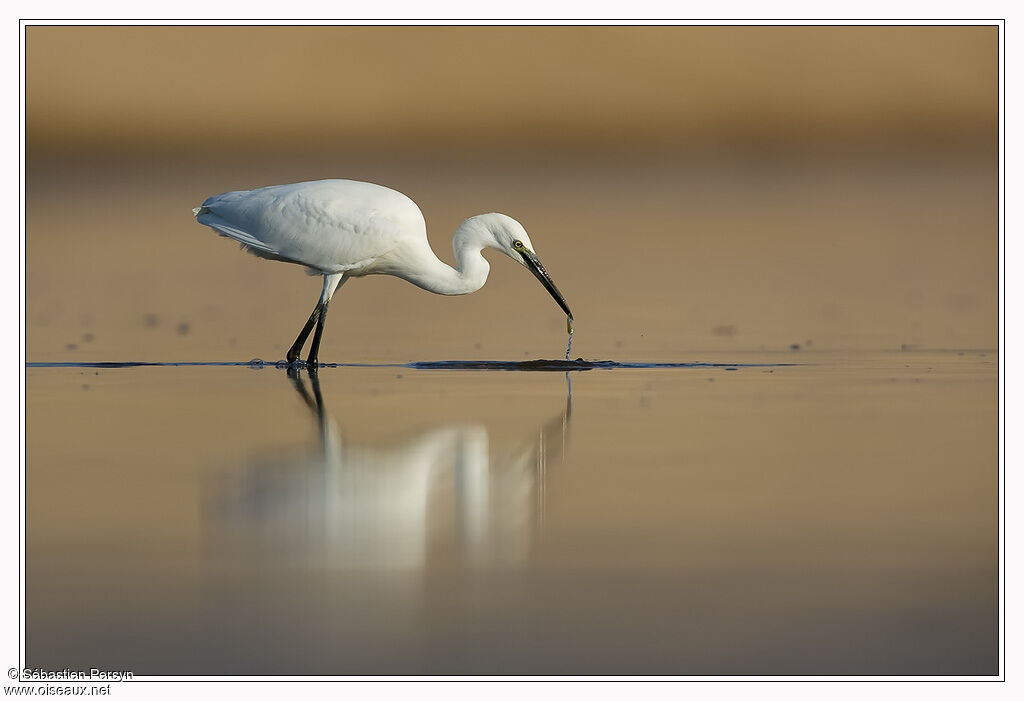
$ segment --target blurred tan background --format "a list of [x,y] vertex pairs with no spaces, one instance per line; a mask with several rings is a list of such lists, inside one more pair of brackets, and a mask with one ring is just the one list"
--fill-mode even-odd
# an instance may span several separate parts
[[[998,671],[998,443],[998,125],[997,27],[298,28],[30,26],[27,36],[27,359],[32,362],[281,360],[319,295],[320,283],[297,266],[257,259],[193,221],[191,209],[216,192],[328,177],[370,180],[398,189],[420,203],[435,252],[451,263],[450,236],[464,217],[499,210],[521,220],[577,317],[574,356],[627,361],[801,361],[795,366],[547,374],[415,372],[402,368],[344,368],[320,373],[326,412],[321,420],[284,372],[227,368],[30,368],[26,398],[27,632],[31,665],[59,669],[80,664],[149,673],[389,673],[516,672],[767,673],[977,674]],[[352,280],[333,300],[320,355],[324,362],[561,358],[565,345],[564,317],[533,276],[493,252],[489,284],[474,295],[445,299],[386,276]],[[512,564],[463,555],[484,523],[505,523],[519,558]],[[412,543],[421,557],[400,569],[350,557],[349,542],[374,551],[382,531],[399,556]],[[454,437],[449,449],[416,442],[434,431]],[[494,539],[475,553],[501,555]]]
[[[690,360],[702,352],[807,349],[994,348],[998,340],[998,36],[996,27],[371,27],[28,27],[26,31],[27,231],[27,360],[240,360],[281,358],[314,303],[320,285],[293,266],[257,260],[192,221],[189,209],[216,192],[328,177],[371,180],[405,192],[423,208],[435,253],[451,262],[450,235],[464,217],[501,210],[522,221],[578,318],[576,354],[603,359]],[[320,359],[330,361],[559,357],[565,341],[562,316],[534,279],[492,255],[491,281],[467,298],[437,298],[396,279],[366,278],[345,286],[333,306]]]

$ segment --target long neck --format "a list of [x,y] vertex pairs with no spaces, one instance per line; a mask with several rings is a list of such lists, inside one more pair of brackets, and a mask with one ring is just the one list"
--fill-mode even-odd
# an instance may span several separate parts
[[488,236],[467,220],[456,232],[453,239],[453,248],[458,268],[453,268],[437,258],[429,248],[418,251],[414,262],[397,274],[421,288],[441,295],[461,295],[475,292],[483,286],[489,273],[489,264],[481,254]]

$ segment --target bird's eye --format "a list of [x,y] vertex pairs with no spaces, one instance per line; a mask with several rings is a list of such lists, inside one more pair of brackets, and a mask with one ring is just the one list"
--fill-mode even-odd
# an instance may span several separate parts
[[523,243],[519,240],[515,240],[513,244],[514,248],[518,250],[519,249],[523,249],[524,247]]

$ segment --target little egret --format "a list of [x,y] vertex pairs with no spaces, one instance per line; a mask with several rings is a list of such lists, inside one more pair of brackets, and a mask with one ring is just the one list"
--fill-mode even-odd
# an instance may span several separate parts
[[464,295],[480,290],[487,278],[490,266],[480,252],[485,248],[494,248],[531,270],[567,315],[567,325],[571,331],[572,314],[564,298],[537,257],[524,226],[507,215],[492,213],[473,216],[463,222],[454,233],[453,246],[457,269],[437,259],[428,242],[423,214],[412,200],[397,191],[366,182],[332,179],[228,192],[208,198],[193,212],[198,222],[241,243],[244,249],[260,257],[305,265],[311,274],[323,275],[323,290],[315,307],[287,354],[288,363],[295,363],[311,330],[316,327],[306,365],[318,368],[318,353],[329,303],[336,290],[349,278],[377,274],[397,276],[431,292],[444,295]]

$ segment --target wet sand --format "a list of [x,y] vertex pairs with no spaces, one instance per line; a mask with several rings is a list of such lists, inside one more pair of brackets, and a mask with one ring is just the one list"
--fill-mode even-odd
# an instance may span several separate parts
[[[30,367],[27,371],[27,665],[48,668],[106,667],[144,674],[996,674],[998,660],[997,443],[998,393],[995,171],[978,159],[595,164],[570,168],[524,163],[483,179],[453,165],[379,163],[353,158],[235,163],[170,160],[163,168],[117,161],[97,170],[72,160],[37,163],[29,170],[26,345],[29,363],[266,362],[260,370],[243,367]],[[486,288],[468,297],[444,299],[387,277],[352,281],[333,302],[320,357],[324,362],[404,367],[329,367],[320,371],[320,394],[275,368],[315,300],[320,285],[295,266],[253,259],[191,220],[190,207],[220,190],[342,174],[398,186],[420,202],[435,250],[447,259],[449,234],[467,214],[497,209],[519,215],[577,318],[573,357],[621,363],[670,363],[685,367],[590,369],[565,373],[455,369],[451,361],[514,363],[563,357],[565,317],[530,276],[496,258]]]
[[[256,259],[192,220],[191,208],[213,192],[321,177],[354,177],[393,186],[415,198],[425,215],[432,246],[441,258],[451,262],[450,235],[466,216],[500,210],[522,219],[543,262],[570,303],[576,319],[574,356],[601,360],[688,362],[695,351],[819,349],[842,350],[994,348],[998,343],[997,173],[987,160],[865,159],[860,161],[656,162],[561,165],[524,160],[481,178],[474,163],[386,162],[340,155],[334,158],[237,162],[171,159],[162,167],[131,162],[42,163],[29,172],[26,298],[26,358],[31,361],[237,361],[281,359],[316,301],[321,285],[298,266]],[[565,317],[539,284],[507,259],[492,255],[490,279],[481,291],[463,298],[430,295],[401,280],[374,276],[347,283],[332,303],[321,354],[324,362],[405,362],[431,360],[560,358],[566,344]]]
[[29,368],[27,400],[27,665],[48,668],[100,666],[151,674],[995,674],[997,670],[997,355],[991,352],[811,353],[708,355],[707,361],[800,362],[797,366],[580,371],[565,374],[373,368],[324,368],[318,386],[274,368]]

